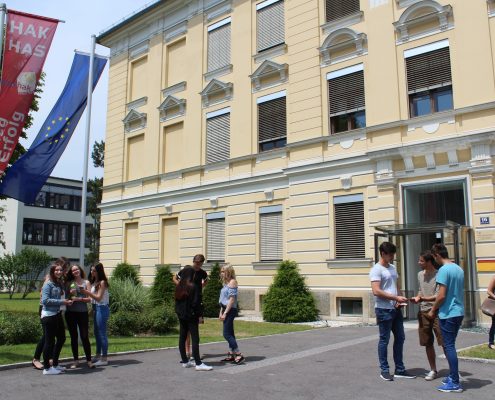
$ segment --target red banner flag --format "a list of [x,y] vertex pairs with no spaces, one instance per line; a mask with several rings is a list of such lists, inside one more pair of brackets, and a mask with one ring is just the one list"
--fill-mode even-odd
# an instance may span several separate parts
[[59,21],[52,19],[9,10],[7,18],[2,78],[0,84],[0,176],[4,172],[16,146],[25,123],[26,117],[33,100],[34,92]]

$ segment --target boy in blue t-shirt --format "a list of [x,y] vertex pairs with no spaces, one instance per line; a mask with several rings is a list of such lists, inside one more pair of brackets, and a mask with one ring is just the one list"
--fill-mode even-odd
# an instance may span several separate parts
[[464,272],[461,267],[454,263],[449,258],[447,248],[442,244],[435,244],[432,248],[432,253],[437,263],[441,265],[436,277],[436,281],[439,286],[438,294],[435,302],[428,315],[432,320],[438,314],[444,345],[445,354],[449,364],[450,372],[449,376],[443,380],[443,384],[437,388],[441,392],[462,392],[463,390],[459,383],[458,361],[455,343],[458,332],[461,326],[464,314]]

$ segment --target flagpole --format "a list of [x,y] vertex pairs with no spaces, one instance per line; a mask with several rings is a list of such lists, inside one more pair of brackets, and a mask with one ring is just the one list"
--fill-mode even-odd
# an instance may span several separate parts
[[85,245],[86,239],[86,220],[87,198],[88,163],[89,156],[90,134],[91,115],[92,103],[94,58],[95,54],[96,36],[92,34],[91,39],[91,50],[89,66],[88,89],[87,100],[86,129],[84,153],[84,161],[83,174],[81,218],[80,235],[80,267],[84,266]]
[[1,77],[3,70],[3,57],[4,37],[4,31],[6,14],[7,8],[5,3],[0,3],[0,27],[1,31],[0,38],[0,61],[0,77]]

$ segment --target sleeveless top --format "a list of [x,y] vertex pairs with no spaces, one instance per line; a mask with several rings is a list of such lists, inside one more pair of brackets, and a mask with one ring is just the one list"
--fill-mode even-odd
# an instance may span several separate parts
[[[100,301],[95,301],[97,300],[92,299],[92,304],[101,305],[109,305],[109,294],[108,287],[106,287],[102,298]],[[96,294],[97,292],[96,287],[93,285],[91,288],[91,293]]]

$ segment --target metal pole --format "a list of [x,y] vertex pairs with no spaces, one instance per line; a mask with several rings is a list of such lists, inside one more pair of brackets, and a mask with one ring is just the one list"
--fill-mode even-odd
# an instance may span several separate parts
[[[3,70],[4,42],[4,31],[5,23],[7,8],[5,3],[0,3],[0,56],[0,77],[1,77]],[[1,88],[1,83],[0,86]]]
[[82,184],[82,200],[81,215],[80,238],[80,266],[84,266],[85,245],[86,237],[86,227],[87,191],[88,169],[88,165],[90,138],[91,111],[92,105],[93,77],[93,70],[96,40],[96,35],[91,35],[91,49],[89,69],[87,103],[86,118],[86,129],[84,153],[83,181]]

